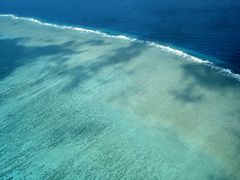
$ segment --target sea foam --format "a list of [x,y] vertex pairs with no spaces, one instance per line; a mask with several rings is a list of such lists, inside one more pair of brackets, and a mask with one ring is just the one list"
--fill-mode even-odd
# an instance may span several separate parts
[[193,62],[203,64],[222,73],[223,74],[238,80],[239,82],[240,80],[240,74],[233,73],[231,70],[226,68],[220,67],[216,65],[212,62],[211,61],[199,58],[177,49],[154,42],[141,40],[123,35],[112,35],[96,30],[92,30],[84,28],[72,26],[60,25],[55,24],[41,21],[35,18],[23,17],[16,16],[12,14],[0,14],[0,17],[9,17],[13,19],[25,20],[28,21],[42,25],[56,28],[66,30],[70,30],[79,31],[87,33],[92,33],[100,35],[104,37],[125,40],[133,42],[144,43],[152,47],[156,47],[162,50],[163,51],[182,57],[187,60]]

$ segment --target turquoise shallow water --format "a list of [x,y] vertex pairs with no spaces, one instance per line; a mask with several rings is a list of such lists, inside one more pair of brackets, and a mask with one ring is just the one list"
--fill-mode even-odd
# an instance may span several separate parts
[[0,87],[0,179],[155,179],[239,179],[240,161],[239,151],[240,105],[240,88],[239,81],[205,65],[190,61],[183,57],[163,51],[159,48],[140,43],[105,37],[99,34],[51,27],[24,20],[7,17],[0,17],[0,44],[1,66]]

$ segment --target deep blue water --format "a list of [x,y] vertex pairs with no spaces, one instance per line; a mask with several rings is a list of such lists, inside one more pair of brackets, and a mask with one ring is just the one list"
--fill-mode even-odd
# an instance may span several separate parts
[[240,71],[240,0],[234,0],[170,0],[166,1],[160,0],[94,0],[56,0],[52,1],[46,0],[40,0],[36,1],[28,0],[21,1],[15,0],[0,1],[0,13],[8,13],[22,16],[33,17],[52,22],[79,26],[83,26],[100,29],[106,29],[115,32],[125,33],[145,40],[149,40],[186,49],[196,55],[202,54],[203,57],[208,56],[224,61],[226,63],[220,63],[221,66],[228,67],[239,73]]

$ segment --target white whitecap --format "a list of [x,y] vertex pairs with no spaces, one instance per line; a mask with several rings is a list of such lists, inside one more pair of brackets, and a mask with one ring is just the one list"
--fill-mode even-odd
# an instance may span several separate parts
[[149,46],[160,48],[161,50],[184,58],[193,62],[204,64],[226,75],[239,80],[240,82],[240,75],[232,72],[230,69],[223,68],[215,65],[211,62],[208,60],[201,59],[199,58],[186,53],[180,50],[172,48],[173,47],[166,46],[153,42],[140,40],[122,35],[112,35],[99,31],[87,29],[79,27],[60,25],[55,24],[51,23],[43,22],[37,19],[33,18],[23,17],[19,17],[12,14],[0,14],[0,17],[9,17],[13,19],[16,19],[30,21],[41,25],[48,26],[60,29],[65,29],[79,31],[83,32],[90,33],[98,34],[104,37],[118,39],[126,40],[134,42],[142,43],[146,43]]

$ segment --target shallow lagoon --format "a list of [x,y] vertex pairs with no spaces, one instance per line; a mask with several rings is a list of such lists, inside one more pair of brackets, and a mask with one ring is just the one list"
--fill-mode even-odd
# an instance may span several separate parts
[[240,158],[239,154],[240,132],[240,86],[239,81],[205,65],[194,62],[182,57],[145,44],[121,39],[108,38],[97,34],[41,25],[33,22],[9,17],[0,17],[0,118],[0,178],[5,179],[77,179],[143,179],[240,179]]

